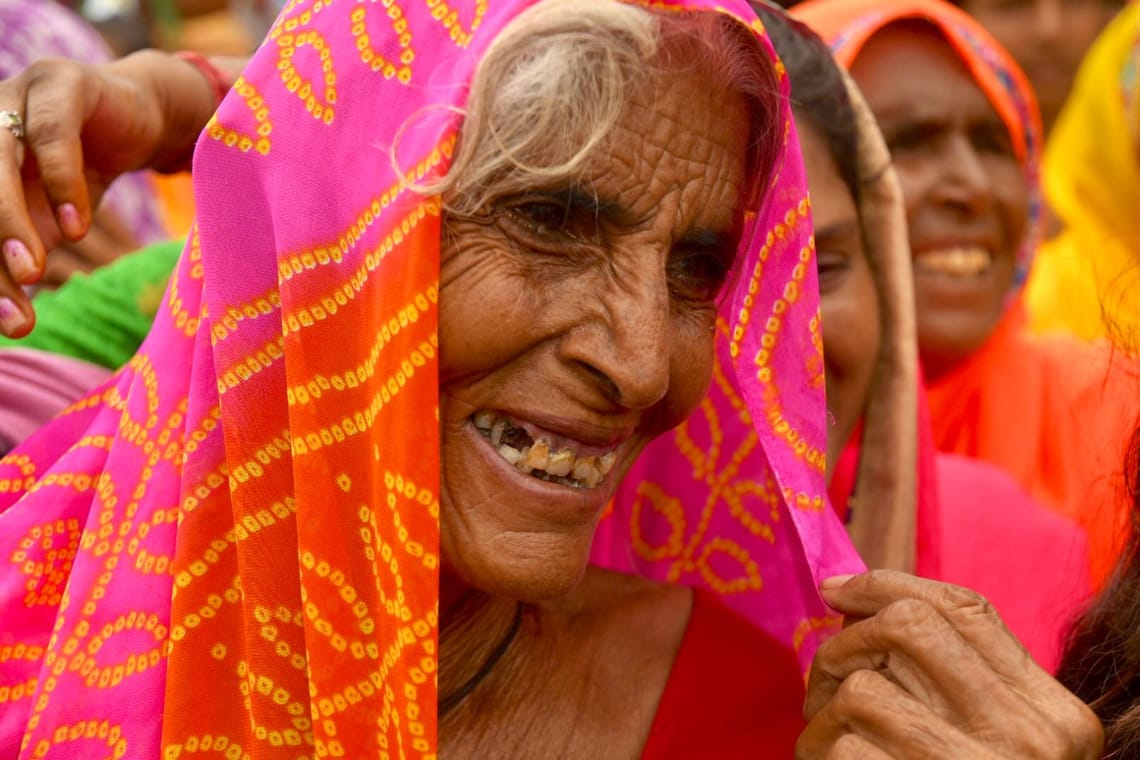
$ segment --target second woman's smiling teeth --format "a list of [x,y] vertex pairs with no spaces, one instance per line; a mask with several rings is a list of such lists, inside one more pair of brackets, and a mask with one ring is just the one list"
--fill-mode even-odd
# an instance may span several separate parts
[[523,427],[514,425],[509,418],[490,411],[480,411],[471,418],[477,431],[490,442],[502,458],[522,472],[547,481],[578,488],[592,488],[598,485],[612,469],[616,456],[612,449],[599,455],[578,453],[572,446],[562,446],[553,451],[552,441],[545,437],[533,438]]
[[916,270],[931,272],[951,276],[964,277],[975,276],[985,273],[993,263],[993,254],[979,246],[958,246],[917,253],[914,262]]

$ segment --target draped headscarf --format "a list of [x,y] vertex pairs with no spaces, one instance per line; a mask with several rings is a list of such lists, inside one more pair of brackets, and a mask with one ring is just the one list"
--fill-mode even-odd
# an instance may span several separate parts
[[1006,312],[983,347],[926,388],[937,450],[983,460],[996,464],[1042,504],[1083,525],[1089,536],[1088,562],[1094,585],[1105,581],[1120,545],[1128,505],[1121,475],[1127,438],[1138,415],[1136,366],[1099,348],[1064,339],[1035,339],[1027,333],[1020,288],[1030,267],[1043,226],[1037,167],[1040,148],[1040,120],[1027,80],[1003,49],[970,16],[940,0],[810,0],[792,11],[828,40],[839,62],[849,68],[870,37],[885,27],[904,20],[922,20],[933,25],[964,64],[1009,131],[1016,158],[1021,162],[1029,194],[1029,225],[1018,255],[1018,269]]
[[[439,550],[438,301],[440,201],[408,190],[392,165],[392,145],[403,174],[416,181],[447,171],[473,70],[491,41],[529,2],[392,2],[351,4],[325,0],[291,1],[201,137],[193,166],[199,216],[150,336],[135,357],[107,384],[0,462],[0,756],[58,753],[172,758],[206,752],[227,757],[330,756],[363,757],[427,756],[435,752]],[[712,473],[719,462],[757,462],[754,481],[727,493],[713,477],[701,532],[684,537],[687,564],[675,580],[701,579],[728,596],[767,588],[775,628],[808,657],[828,613],[814,590],[819,577],[860,567],[825,501],[823,368],[807,193],[781,71],[783,153],[738,252],[738,278],[723,302],[715,386],[682,435],[717,439],[712,461],[692,447],[693,466]],[[744,3],[690,0],[650,6],[726,12],[749,24],[770,52],[763,30]],[[749,441],[728,440],[713,409],[750,413],[757,425]],[[720,540],[717,526],[727,519],[754,529],[746,543]],[[670,501],[645,501],[645,508],[671,510]]]
[[1130,349],[1140,344],[1140,219],[1136,212],[1140,198],[1140,73],[1140,4],[1127,6],[1105,30],[1088,53],[1047,144],[1042,168],[1047,201],[1065,229],[1043,244],[1024,296],[1031,328],[1038,332],[1063,331],[1088,339],[1109,335],[1120,338]]

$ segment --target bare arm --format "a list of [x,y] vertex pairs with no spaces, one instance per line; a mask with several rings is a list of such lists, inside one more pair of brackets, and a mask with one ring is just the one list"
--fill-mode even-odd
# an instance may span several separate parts
[[[19,286],[36,283],[45,273],[46,253],[65,241],[79,241],[90,230],[94,212],[108,185],[123,172],[147,168],[170,172],[186,167],[197,137],[217,106],[215,88],[196,66],[169,53],[143,51],[97,67],[63,60],[39,61],[18,75],[0,83],[0,108],[15,111],[22,116],[26,134],[20,141],[9,130],[0,130],[0,323],[0,330],[14,338],[28,333],[34,325],[33,307]],[[232,84],[246,61],[220,57],[211,61]]]

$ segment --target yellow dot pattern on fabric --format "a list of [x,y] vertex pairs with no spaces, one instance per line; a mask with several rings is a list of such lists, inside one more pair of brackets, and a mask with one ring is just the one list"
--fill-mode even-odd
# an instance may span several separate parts
[[352,32],[357,44],[361,61],[388,79],[395,77],[403,84],[409,84],[412,77],[411,65],[415,58],[415,52],[411,46],[412,36],[402,10],[397,4],[385,2],[387,15],[391,23],[391,28],[398,36],[399,45],[401,49],[398,64],[387,59],[382,53],[371,46],[371,40],[366,30],[366,17],[377,9],[376,3],[354,9],[351,18],[353,23]]
[[[733,357],[739,356],[741,343],[748,329],[753,317],[752,312],[766,263],[773,256],[797,255],[798,259],[781,295],[773,301],[762,328],[759,349],[753,361],[756,371],[756,381],[764,390],[764,408],[766,423],[797,457],[819,472],[826,470],[826,452],[808,443],[806,438],[786,417],[773,378],[770,362],[781,336],[787,314],[800,298],[803,282],[814,265],[814,243],[811,239],[797,251],[787,251],[787,245],[798,238],[794,233],[799,225],[810,225],[810,202],[805,198],[768,233],[760,252],[759,258],[749,278],[744,303],[731,330],[729,348]],[[812,344],[817,350],[807,361],[810,381],[821,387],[823,379],[822,338],[815,339],[819,332],[819,317],[817,312],[813,318]]]
[[[303,29],[312,21],[312,11],[306,10],[297,17],[288,19],[282,25],[274,26],[269,36],[278,46],[278,70],[284,87],[299,98],[312,118],[332,125],[335,115],[335,105],[337,101],[336,74],[330,49],[323,35],[319,31]],[[306,47],[311,48],[320,58],[320,81],[310,81],[299,73],[292,60],[299,50]]]
[[[365,360],[350,369],[327,376],[320,373],[306,383],[293,386],[286,391],[289,405],[303,405],[314,399],[319,399],[327,392],[341,392],[357,388],[373,377],[383,351],[404,328],[415,323],[438,303],[438,289],[433,285],[399,310],[397,315],[381,321],[381,327]],[[422,368],[434,357],[437,340],[430,340],[416,349],[397,366],[395,378],[398,387],[402,387],[415,373],[418,368]],[[391,394],[393,390],[389,384],[385,383]]]
[[[120,727],[111,725],[108,721],[87,720],[67,726],[60,726],[54,730],[51,741],[44,740],[37,743],[30,754],[32,758],[46,758],[59,752],[61,747],[85,740],[93,740],[100,745],[105,757],[118,759],[127,755],[128,742],[122,737]],[[78,747],[71,747],[72,751],[85,752],[95,752],[94,748],[85,742]]]
[[[411,192],[400,182],[396,182],[374,198],[357,214],[353,223],[332,240],[301,252],[282,256],[279,266],[279,284],[295,276],[331,264],[341,264],[344,255],[353,250],[385,210],[398,200],[405,197]],[[437,198],[428,198],[409,215],[399,221],[385,239],[381,248],[374,251],[374,255],[399,243],[409,234],[416,221],[422,220],[425,214],[439,216],[439,203]],[[453,154],[456,138],[452,133],[426,156],[412,165],[408,172],[409,178],[418,182],[438,170],[445,160],[449,160]]]
[[795,651],[799,652],[808,638],[812,637],[822,640],[837,632],[841,629],[844,616],[837,614],[807,618],[799,621],[793,634],[792,644]]
[[469,27],[464,28],[459,20],[457,12],[443,0],[425,0],[427,6],[431,11],[431,17],[443,25],[448,32],[451,41],[461,48],[466,48],[470,45],[474,32],[479,28],[486,13],[488,5],[487,0],[476,0],[474,10],[474,16]]
[[409,214],[399,221],[399,225],[383,237],[378,247],[365,254],[363,264],[348,278],[346,283],[339,285],[330,293],[321,297],[319,302],[297,308],[285,317],[285,334],[288,335],[325,320],[336,314],[339,309],[354,299],[363,290],[388,254],[403,242],[426,216],[439,217],[439,202],[433,200],[420,204]]
[[246,154],[251,150],[263,156],[267,156],[271,149],[270,136],[274,128],[269,117],[269,110],[264,98],[255,87],[239,76],[234,85],[233,89],[244,102],[256,125],[254,134],[243,133],[235,129],[223,127],[218,121],[216,113],[207,123],[204,131],[211,139],[216,140],[231,148],[235,148]]
[[[731,452],[723,449],[722,421],[714,404],[706,398],[698,410],[674,432],[674,443],[691,466],[693,479],[706,485],[708,495],[698,511],[693,504],[685,505],[658,484],[648,481],[639,484],[630,519],[631,536],[635,551],[646,560],[668,562],[665,578],[675,582],[688,573],[698,573],[710,588],[722,594],[732,594],[747,590],[758,591],[764,586],[758,566],[747,550],[736,541],[715,536],[711,525],[717,510],[724,510],[751,534],[770,544],[775,541],[772,523],[779,520],[779,490],[767,470],[759,481],[742,474],[741,467],[760,443],[753,429]],[[731,408],[747,421],[747,411],[742,399],[727,378],[718,357],[714,366],[713,385],[731,401]],[[647,520],[646,510],[656,519],[664,519],[669,526],[667,538],[654,544],[643,533],[642,526]],[[702,423],[707,444],[699,445],[692,439],[691,428]],[[762,517],[744,502],[748,498],[758,500],[768,512]],[[732,568],[734,575],[726,576],[724,568]]]
[[[100,391],[67,410],[44,450],[18,451],[0,464],[2,557],[18,592],[2,598],[43,622],[20,623],[18,638],[0,641],[0,712],[16,715],[24,755],[245,759],[338,757],[435,758],[439,547],[439,281],[440,201],[406,188],[443,175],[455,150],[459,120],[453,114],[493,28],[521,9],[490,15],[487,0],[290,0],[262,46],[206,127],[194,158],[200,216],[155,316],[155,326],[139,354]],[[692,552],[694,566],[739,556],[738,547],[725,543]]]
[[[181,268],[177,268],[169,280],[166,301],[166,307],[169,311],[176,327],[187,337],[195,337],[204,313],[193,315],[184,308],[183,300],[180,294],[182,273]],[[196,282],[202,280],[201,252],[196,228],[192,228],[188,240],[189,244],[185,254],[190,262],[190,279]]]

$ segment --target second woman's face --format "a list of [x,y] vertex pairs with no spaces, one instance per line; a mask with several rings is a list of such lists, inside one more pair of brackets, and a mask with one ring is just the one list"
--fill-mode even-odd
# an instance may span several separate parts
[[851,69],[879,124],[890,149],[904,195],[914,267],[920,353],[929,376],[941,375],[980,348],[999,322],[1015,273],[1017,252],[1027,228],[1028,189],[1006,126],[959,58],[942,38],[921,28],[891,27],[872,36]]
[[880,343],[881,329],[878,296],[863,241],[860,220],[854,199],[824,138],[807,119],[796,118],[809,185],[817,254],[828,411],[832,421],[828,428],[827,461],[830,469],[837,462],[864,410],[871,387]]
[[440,296],[442,472],[441,537],[445,573],[483,591],[530,601],[560,597],[574,587],[585,568],[596,522],[627,468],[648,441],[683,421],[703,397],[710,379],[717,296],[734,259],[741,233],[748,114],[742,99],[716,92],[696,70],[672,76],[669,88],[643,87],[628,104],[608,144],[601,146],[581,176],[500,199],[485,219],[449,219],[444,235]]

